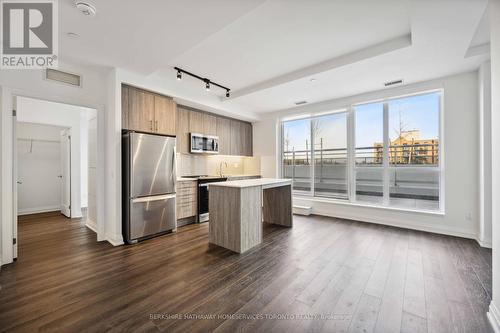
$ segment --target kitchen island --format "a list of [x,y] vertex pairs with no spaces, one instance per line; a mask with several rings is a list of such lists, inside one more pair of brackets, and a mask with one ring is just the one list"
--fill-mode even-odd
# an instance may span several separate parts
[[270,223],[292,228],[293,223],[292,214],[292,181],[287,179],[262,178],[211,183],[209,187],[209,210],[210,214],[209,231],[209,242],[239,253],[243,253],[262,242],[262,222]]

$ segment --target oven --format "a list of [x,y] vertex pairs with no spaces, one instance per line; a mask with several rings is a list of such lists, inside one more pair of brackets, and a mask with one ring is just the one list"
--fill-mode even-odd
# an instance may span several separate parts
[[207,179],[200,178],[198,181],[198,223],[208,222],[209,218],[209,183],[216,182],[226,181],[228,178],[211,178]]
[[219,140],[218,136],[205,135],[196,133],[190,133],[190,153],[213,154],[219,154]]

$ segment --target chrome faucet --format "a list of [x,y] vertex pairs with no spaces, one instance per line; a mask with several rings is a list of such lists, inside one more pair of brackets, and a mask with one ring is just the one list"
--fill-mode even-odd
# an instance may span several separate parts
[[227,162],[220,162],[219,167],[219,176],[222,177],[223,177],[222,167],[224,164],[226,168],[228,167]]

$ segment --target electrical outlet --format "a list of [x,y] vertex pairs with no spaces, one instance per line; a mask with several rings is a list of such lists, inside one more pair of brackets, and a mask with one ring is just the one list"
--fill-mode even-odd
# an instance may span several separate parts
[[465,217],[467,219],[465,220],[471,221],[472,220],[472,216],[471,212],[468,212]]

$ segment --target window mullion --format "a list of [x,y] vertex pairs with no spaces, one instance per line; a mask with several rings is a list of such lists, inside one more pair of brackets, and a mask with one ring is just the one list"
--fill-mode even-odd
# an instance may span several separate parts
[[383,205],[389,205],[389,198],[390,186],[389,182],[390,176],[389,163],[390,165],[389,156],[389,151],[390,153],[389,147],[390,143],[389,132],[389,107],[387,101],[383,105]]
[[348,132],[347,143],[347,184],[348,200],[352,202],[356,201],[355,178],[355,115],[354,108],[351,106],[348,111],[347,126],[347,134]]
[[310,148],[310,155],[311,159],[310,164],[311,168],[310,177],[311,191],[311,195],[314,196],[315,192],[315,164],[314,147],[315,143],[314,138],[315,136],[313,123],[313,119],[311,117],[310,122],[310,143],[311,141]]

